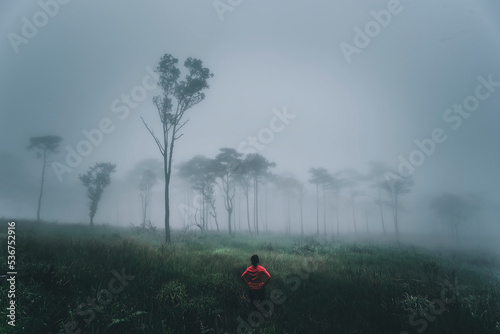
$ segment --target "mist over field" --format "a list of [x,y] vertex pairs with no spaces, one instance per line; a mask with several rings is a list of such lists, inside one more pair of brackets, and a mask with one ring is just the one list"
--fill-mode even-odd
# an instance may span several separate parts
[[[376,244],[405,245],[500,256],[500,176],[499,133],[500,109],[500,20],[499,2],[462,0],[307,1],[297,0],[264,2],[240,0],[131,1],[5,0],[0,5],[0,117],[0,214],[1,220],[125,227],[155,227],[165,236],[165,182],[169,183],[169,228],[180,233],[218,233],[222,235],[288,235],[292,237],[317,237],[325,242],[368,240]],[[189,94],[190,79],[171,90],[175,106],[185,107],[171,156],[171,173],[166,181],[163,151],[172,142],[165,142],[158,110],[168,106],[160,63],[174,58],[182,81],[191,69],[199,70],[190,89],[198,90],[193,100],[180,100]],[[106,163],[108,181],[92,179],[98,163]]]

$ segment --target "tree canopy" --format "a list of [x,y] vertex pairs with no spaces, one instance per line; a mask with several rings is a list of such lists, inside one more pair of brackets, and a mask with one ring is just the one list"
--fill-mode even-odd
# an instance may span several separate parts
[[111,163],[97,163],[92,167],[90,167],[86,174],[78,175],[83,184],[87,189],[87,194],[90,201],[89,205],[89,209],[90,225],[93,225],[93,220],[97,210],[99,202],[103,193],[104,189],[110,184],[111,180],[111,174],[116,171],[116,165]]

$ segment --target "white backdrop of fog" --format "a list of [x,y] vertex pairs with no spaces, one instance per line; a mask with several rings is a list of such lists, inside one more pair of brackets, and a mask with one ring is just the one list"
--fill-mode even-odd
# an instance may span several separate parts
[[[213,158],[221,147],[236,147],[268,125],[275,108],[297,115],[260,153],[277,164],[275,172],[290,173],[306,183],[307,191],[305,217],[308,231],[315,231],[315,188],[307,182],[310,167],[323,167],[333,172],[349,167],[366,174],[369,161],[382,161],[394,168],[416,148],[414,140],[429,138],[434,127],[444,129],[448,138],[414,171],[415,186],[412,193],[402,198],[401,233],[436,231],[435,221],[429,213],[429,199],[443,193],[472,194],[484,200],[482,214],[468,231],[498,235],[500,168],[498,151],[500,91],[494,92],[455,130],[442,119],[445,111],[475,92],[479,75],[499,82],[500,8],[499,2],[465,0],[417,1],[401,0],[399,14],[393,15],[390,23],[348,62],[340,47],[341,42],[354,44],[355,26],[362,27],[374,19],[370,12],[385,9],[391,1],[242,1],[220,19],[212,1],[68,1],[27,43],[19,44],[16,54],[8,33],[22,34],[23,16],[31,20],[41,9],[39,2],[4,0],[0,5],[0,188],[0,216],[8,218],[35,218],[41,163],[27,148],[30,137],[52,134],[64,137],[59,152],[52,160],[64,162],[67,146],[74,148],[84,137],[81,131],[95,129],[103,118],[112,119],[115,129],[60,183],[50,167],[47,173],[41,218],[48,221],[88,222],[87,193],[77,177],[98,161],[117,163],[117,172],[106,190],[95,219],[97,223],[127,225],[140,222],[140,205],[134,168],[144,159],[160,159],[157,147],[139,119],[141,115],[159,130],[157,115],[151,100],[156,91],[152,92],[122,121],[111,109],[112,102],[142,83],[148,67],[155,68],[162,54],[171,53],[182,62],[187,57],[198,57],[215,74],[204,101],[189,111],[189,123],[176,147],[175,163],[183,162],[198,154]],[[186,201],[187,194],[182,182],[174,174],[172,227],[179,228],[184,223],[178,206]],[[269,220],[275,230],[283,230],[283,200],[275,199],[268,202]],[[160,183],[154,190],[150,220],[163,227],[162,187]],[[343,233],[351,230],[347,199],[341,211]],[[378,217],[370,212],[368,218],[372,231],[381,232]],[[298,231],[297,211],[294,206],[292,231]],[[225,210],[219,202],[219,220],[225,222]],[[365,216],[358,212],[362,223]]]

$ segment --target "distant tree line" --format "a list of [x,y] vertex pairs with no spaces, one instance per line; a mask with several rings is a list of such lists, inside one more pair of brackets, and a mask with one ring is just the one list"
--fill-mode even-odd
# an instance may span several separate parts
[[[200,201],[189,210],[185,211],[185,217],[188,225],[195,226],[203,232],[209,228],[209,219],[213,220],[217,232],[219,228],[215,195],[217,186],[221,191],[227,215],[227,231],[231,234],[235,227],[231,219],[234,208],[234,198],[238,191],[243,195],[245,202],[247,229],[249,233],[259,234],[259,197],[261,186],[266,190],[270,184],[282,194],[285,208],[284,231],[292,234],[290,206],[291,200],[298,200],[300,227],[300,234],[304,234],[303,202],[305,187],[301,181],[290,175],[274,174],[271,170],[277,165],[258,153],[244,155],[231,148],[221,148],[219,153],[213,159],[198,155],[179,165],[178,175],[187,182],[197,194]],[[339,203],[339,195],[343,192],[348,196],[352,218],[352,222],[355,234],[360,230],[356,217],[357,209],[356,198],[367,197],[379,208],[382,231],[386,234],[384,207],[391,208],[396,237],[399,243],[399,225],[398,218],[400,196],[410,192],[414,182],[411,178],[397,177],[392,173],[390,178],[384,176],[392,170],[380,163],[372,163],[370,172],[366,175],[362,175],[353,169],[346,169],[333,173],[324,168],[311,168],[309,183],[315,186],[316,200],[316,235],[327,235],[327,207],[335,207],[335,225],[336,235],[340,234]],[[359,186],[363,183],[376,191],[376,196],[370,196]],[[249,199],[252,191],[253,197],[253,207],[250,206]],[[323,202],[321,216],[319,209]],[[249,218],[252,210],[253,221]],[[334,203],[328,201],[333,197]],[[264,220],[267,221],[267,213]]]

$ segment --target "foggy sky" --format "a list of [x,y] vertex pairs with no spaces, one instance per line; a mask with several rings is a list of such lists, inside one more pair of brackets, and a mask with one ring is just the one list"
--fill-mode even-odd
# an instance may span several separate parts
[[[396,169],[417,147],[415,141],[431,138],[434,128],[442,129],[446,137],[413,173],[416,186],[405,202],[423,203],[430,197],[445,192],[482,194],[494,207],[500,200],[498,193],[500,159],[498,154],[500,86],[493,93],[484,87],[480,92],[489,95],[458,127],[457,113],[447,114],[447,110],[474,94],[482,78],[500,82],[499,58],[500,54],[500,5],[495,1],[450,0],[434,1],[416,1],[402,0],[388,23],[363,47],[346,59],[340,43],[355,46],[356,26],[364,31],[367,23],[375,20],[372,11],[379,13],[396,3],[392,1],[244,1],[220,16],[211,1],[72,1],[58,5],[57,13],[26,42],[13,47],[12,33],[22,37],[23,17],[32,22],[42,7],[37,1],[4,0],[0,5],[0,146],[0,217],[35,217],[41,165],[34,152],[26,149],[30,137],[51,134],[63,137],[59,153],[51,159],[64,164],[68,146],[74,150],[85,137],[82,132],[97,128],[103,119],[111,120],[113,129],[60,183],[51,167],[47,169],[42,218],[69,222],[87,221],[86,194],[77,177],[98,161],[117,163],[117,171],[96,216],[96,220],[128,225],[130,216],[139,217],[136,186],[130,179],[130,173],[141,160],[160,157],[157,147],[140,120],[140,115],[159,132],[159,121],[151,99],[159,90],[146,90],[148,95],[125,115],[114,111],[125,105],[121,97],[141,85],[164,53],[170,53],[182,62],[188,57],[198,57],[214,74],[204,101],[188,111],[189,122],[177,144],[174,159],[176,165],[200,153],[213,158],[221,147],[250,147],[244,143],[269,126],[276,113],[286,111],[294,117],[258,152],[277,164],[276,172],[290,173],[307,182],[309,167],[323,167],[332,172],[347,168],[368,172],[368,161],[382,161]],[[161,186],[156,186],[153,217],[162,227]],[[406,216],[406,221],[418,221],[416,205]],[[127,205],[128,201],[136,203],[137,207]],[[310,194],[315,190],[307,185]]]

